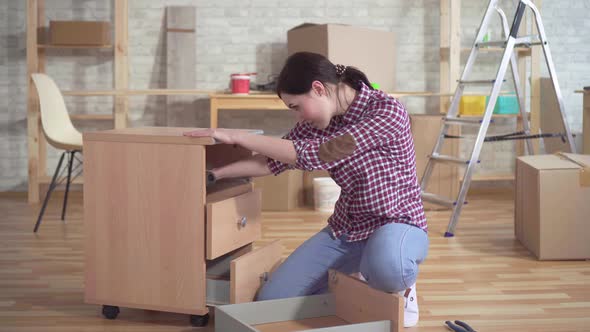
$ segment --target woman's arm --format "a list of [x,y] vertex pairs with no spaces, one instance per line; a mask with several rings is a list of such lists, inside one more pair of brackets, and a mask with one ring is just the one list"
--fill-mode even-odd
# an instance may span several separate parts
[[267,165],[267,157],[260,154],[252,156],[218,168],[211,170],[217,180],[218,179],[240,177],[253,177],[266,176],[272,174]]
[[289,165],[294,165],[297,158],[296,152],[292,141],[285,139],[253,134],[243,130],[219,129],[201,129],[187,132],[183,135],[193,137],[212,137],[221,142],[228,144],[237,144],[245,148]]
[[297,157],[295,149],[292,141],[285,139],[247,133],[241,133],[239,132],[234,134],[233,139],[235,144],[237,144],[245,148],[289,165],[294,165]]

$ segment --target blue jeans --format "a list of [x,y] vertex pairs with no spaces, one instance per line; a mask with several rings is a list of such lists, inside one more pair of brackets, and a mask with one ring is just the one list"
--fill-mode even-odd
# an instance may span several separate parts
[[271,276],[261,289],[258,295],[257,300],[266,300],[318,294],[328,292],[328,269],[334,269],[347,274],[360,272],[371,287],[390,293],[402,291],[414,284],[418,274],[418,266],[425,258],[427,254],[429,241],[426,232],[417,227],[399,223],[391,223],[383,226],[373,232],[367,240],[352,242],[344,241],[345,235],[335,239],[329,226],[319,232],[299,246]]

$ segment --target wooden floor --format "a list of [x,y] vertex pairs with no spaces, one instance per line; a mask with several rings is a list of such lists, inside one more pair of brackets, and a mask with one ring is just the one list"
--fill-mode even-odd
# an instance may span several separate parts
[[[446,320],[460,319],[467,322],[478,331],[590,331],[590,263],[586,261],[558,262],[538,262],[514,239],[513,224],[513,201],[510,193],[472,196],[461,218],[456,238],[443,238],[450,212],[428,212],[431,245],[427,261],[422,265],[418,283],[418,292],[421,318],[419,326],[405,331],[447,331],[442,324]],[[203,329],[191,328],[185,315],[122,308],[118,320],[110,321],[102,318],[99,306],[83,304],[83,260],[82,207],[80,195],[70,200],[66,225],[59,220],[61,197],[54,196],[38,235],[31,233],[39,206],[28,206],[25,196],[5,195],[0,197],[0,331],[183,331],[213,331],[212,326]],[[324,225],[327,216],[309,210],[285,213],[264,213],[263,243],[279,238],[285,239],[289,252]]]

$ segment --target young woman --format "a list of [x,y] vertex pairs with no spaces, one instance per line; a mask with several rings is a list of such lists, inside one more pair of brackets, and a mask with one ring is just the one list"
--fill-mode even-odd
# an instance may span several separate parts
[[418,265],[425,259],[428,249],[427,227],[416,174],[415,154],[408,113],[400,102],[384,93],[373,89],[365,74],[353,67],[335,65],[322,55],[302,51],[289,57],[278,78],[277,94],[290,109],[295,111],[299,121],[282,139],[219,129],[202,130],[184,133],[188,136],[212,136],[221,142],[240,145],[257,153],[253,157],[210,171],[215,179],[234,177],[276,175],[288,169],[314,170],[325,169],[341,188],[341,194],[326,227],[297,248],[273,274],[258,294],[258,300],[274,299],[324,293],[328,291],[328,269],[334,269],[350,274],[359,272],[371,287],[388,292],[400,292],[406,301],[404,323],[406,327],[417,325],[419,316],[415,284],[418,273]]

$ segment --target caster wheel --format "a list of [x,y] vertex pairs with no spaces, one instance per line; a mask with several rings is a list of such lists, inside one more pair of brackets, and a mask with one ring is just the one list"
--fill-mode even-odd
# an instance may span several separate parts
[[202,327],[207,325],[209,320],[209,314],[205,314],[207,315],[190,315],[190,324],[195,327]]
[[116,319],[120,311],[118,306],[103,305],[102,312],[103,316],[108,319],[112,319],[110,320]]

